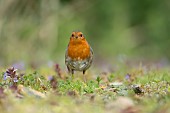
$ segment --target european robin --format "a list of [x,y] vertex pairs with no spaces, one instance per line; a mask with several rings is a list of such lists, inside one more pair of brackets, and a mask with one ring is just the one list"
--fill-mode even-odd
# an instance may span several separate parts
[[84,75],[87,69],[91,66],[93,59],[93,51],[92,49],[86,40],[82,32],[72,32],[68,46],[66,50],[65,57],[65,63],[69,72],[73,75],[74,73],[74,71],[83,71],[83,75]]

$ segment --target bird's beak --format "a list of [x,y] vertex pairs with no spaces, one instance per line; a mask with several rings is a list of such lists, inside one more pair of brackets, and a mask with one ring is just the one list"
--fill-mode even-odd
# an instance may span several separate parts
[[74,37],[77,39],[78,37],[79,36]]

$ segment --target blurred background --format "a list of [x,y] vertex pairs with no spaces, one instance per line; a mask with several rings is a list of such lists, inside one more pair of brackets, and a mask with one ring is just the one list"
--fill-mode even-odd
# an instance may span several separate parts
[[169,49],[170,45],[170,0],[140,0],[142,1],[134,0],[0,0],[0,66],[7,66],[12,64],[29,65],[35,66],[44,65],[49,65],[54,62],[58,63],[64,67],[64,56],[67,45],[72,32],[76,30],[82,31],[95,52],[95,65],[106,63],[114,64],[116,61],[120,61],[128,59],[139,61],[144,60],[169,62],[170,57],[170,53]]

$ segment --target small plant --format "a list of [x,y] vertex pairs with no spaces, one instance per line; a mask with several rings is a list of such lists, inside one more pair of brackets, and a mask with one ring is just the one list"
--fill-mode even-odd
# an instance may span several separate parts
[[111,82],[112,82],[114,78],[114,74],[112,74],[108,77],[108,81]]
[[61,71],[59,64],[55,64],[55,68],[54,66],[55,70],[55,71],[60,78],[62,78]]
[[13,83],[17,83],[19,78],[18,74],[15,72],[18,70],[13,68],[15,67],[10,67],[12,68],[8,68],[4,74],[4,80],[7,80],[7,78],[10,78],[10,81]]
[[51,86],[53,89],[57,89],[57,84],[58,84],[57,80],[55,76],[50,76],[49,78]]
[[94,93],[95,89],[97,88],[99,83],[100,83],[101,79],[99,76],[99,81],[97,85],[96,82],[91,80],[92,81],[88,81],[87,84],[88,85],[84,87],[84,92],[87,93]]
[[39,91],[43,91],[49,89],[50,89],[50,81],[47,81],[45,77],[36,72],[34,72],[34,73],[26,75],[25,74],[19,82],[21,84],[27,87],[31,87],[32,88]]
[[99,85],[102,79],[100,79],[102,78],[98,76],[96,79],[96,80],[98,84]]

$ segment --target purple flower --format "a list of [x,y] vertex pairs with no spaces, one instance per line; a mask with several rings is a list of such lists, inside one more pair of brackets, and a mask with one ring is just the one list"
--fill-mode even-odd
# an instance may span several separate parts
[[14,82],[18,82],[18,78],[16,76],[13,80]]
[[8,78],[8,74],[5,72],[3,76],[3,79],[6,80]]
[[55,71],[58,75],[61,79],[62,78],[61,74],[61,70],[59,64],[55,64]]
[[53,78],[54,77],[50,75],[49,77],[48,75],[48,79],[50,82]]
[[13,68],[15,67],[10,67],[12,68],[7,69],[3,76],[3,78],[5,81],[8,77],[12,79],[14,83],[15,82],[18,82],[18,74],[15,72],[18,70]]
[[130,74],[126,74],[125,78],[126,80],[130,79]]

